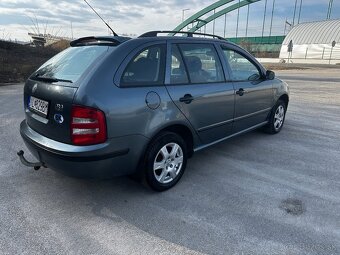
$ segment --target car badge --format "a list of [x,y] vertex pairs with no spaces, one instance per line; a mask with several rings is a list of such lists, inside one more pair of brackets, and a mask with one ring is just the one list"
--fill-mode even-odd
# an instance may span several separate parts
[[38,85],[39,84],[35,84],[32,88],[32,93],[35,93],[37,89]]
[[64,121],[64,117],[60,114],[56,114],[54,115],[54,119],[58,124],[62,124]]
[[55,110],[58,111],[63,111],[64,106],[62,105],[64,104],[56,104],[55,106]]

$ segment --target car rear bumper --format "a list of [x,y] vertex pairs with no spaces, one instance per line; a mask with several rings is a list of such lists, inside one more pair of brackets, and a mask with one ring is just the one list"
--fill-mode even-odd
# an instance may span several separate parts
[[41,162],[46,166],[54,170],[70,176],[85,178],[110,178],[116,176],[131,174],[136,171],[140,157],[144,149],[148,142],[147,138],[141,135],[135,135],[113,138],[102,144],[87,146],[77,146],[58,142],[41,135],[28,126],[25,120],[20,123],[20,133],[29,151]]

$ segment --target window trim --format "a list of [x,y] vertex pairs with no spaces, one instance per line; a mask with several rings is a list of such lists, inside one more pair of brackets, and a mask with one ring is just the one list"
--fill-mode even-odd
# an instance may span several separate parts
[[171,83],[172,64],[172,53],[173,47],[176,47],[177,51],[178,51],[181,58],[182,63],[183,62],[186,74],[186,77],[188,81],[188,84],[192,83],[191,82],[190,75],[189,77],[187,66],[185,63],[182,52],[178,46],[178,44],[174,43],[170,45],[170,58],[171,60],[169,64],[169,68],[170,72],[169,73],[170,77],[169,84],[172,85],[180,85],[184,83]]
[[[234,47],[230,47],[229,45],[221,44],[220,43],[220,48],[222,52],[223,56],[225,62],[227,67],[230,74],[230,82],[238,83],[239,82],[252,82],[263,81],[265,76],[264,77],[264,72],[260,65],[251,57],[250,57],[246,54],[240,50],[242,48]],[[228,60],[227,59],[225,55],[224,50],[234,51],[235,52],[240,55],[246,59],[255,66],[258,71],[260,75],[260,78],[252,81],[247,79],[248,80],[233,80],[232,77],[232,73],[233,73]]]
[[161,50],[162,53],[163,51],[163,57],[161,58],[161,62],[163,62],[165,66],[166,65],[167,53],[167,45],[166,41],[156,41],[158,42],[153,42],[145,43],[136,48],[129,53],[125,58],[118,68],[114,76],[113,80],[115,85],[120,88],[133,88],[154,87],[161,87],[165,85],[166,75],[166,66],[160,75],[162,76],[161,78],[161,82],[156,84],[152,84],[145,82],[146,84],[141,83],[139,84],[135,83],[130,85],[128,84],[122,84],[121,79],[126,69],[130,63],[132,61],[142,52],[149,48],[153,47],[160,46]]
[[[189,84],[192,84],[190,74],[189,75],[189,70],[186,62],[184,58],[184,55],[179,45],[180,44],[174,44],[179,52],[184,65],[188,81]],[[171,53],[172,55],[172,52]]]
[[[166,81],[167,81],[166,85],[169,86],[178,86],[193,85],[214,84],[223,84],[227,83],[225,72],[222,60],[217,48],[214,42],[196,41],[189,42],[179,41],[170,41],[168,44],[168,50],[167,65],[166,67],[167,71],[166,73],[167,77]],[[219,60],[222,73],[222,81],[216,82],[209,82],[195,83],[191,83],[190,75],[189,74],[185,60],[184,60],[182,51],[178,45],[180,44],[193,44],[210,45],[215,51],[216,55],[216,59]],[[180,53],[184,63],[186,70],[188,78],[189,83],[185,83],[173,84],[170,82],[171,78],[171,66],[172,60],[171,62],[172,52],[172,45],[176,45]]]

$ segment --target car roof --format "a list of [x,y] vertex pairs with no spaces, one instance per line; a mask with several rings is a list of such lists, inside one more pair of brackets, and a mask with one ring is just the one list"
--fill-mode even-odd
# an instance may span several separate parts
[[167,40],[175,40],[192,41],[204,40],[206,41],[223,42],[227,42],[227,40],[222,40],[210,38],[199,37],[195,37],[177,36],[156,36],[152,37],[138,37],[133,39],[149,39],[150,41]]
[[208,43],[221,43],[226,44],[233,45],[239,48],[240,48],[240,46],[226,39],[217,39],[213,38],[197,37],[176,36],[175,36],[155,36],[151,37],[141,37],[133,38],[129,41],[131,42],[133,41],[138,42],[136,41],[144,42],[148,42],[167,41],[186,42],[186,43],[190,42],[195,43],[195,42]]
[[[128,41],[143,41],[145,42],[171,40],[191,42],[203,41],[208,42],[220,42],[227,43],[235,45],[226,39],[219,36],[210,34],[198,33],[182,31],[177,32],[173,31],[151,31],[146,33],[145,33],[138,37],[134,38],[127,37],[121,36],[92,36],[80,38],[75,40],[70,43],[71,46],[79,46],[91,44],[104,44],[117,46],[118,45]],[[167,34],[165,35],[158,35],[160,34]],[[183,34],[181,36],[176,34]]]
[[[154,38],[152,39],[158,38],[162,38],[168,40],[174,40],[174,39],[178,40],[195,41],[204,39],[209,40],[215,41],[218,40],[226,41],[226,39],[220,36],[213,34],[201,33],[197,32],[185,31],[149,31],[139,36],[139,38]],[[178,36],[178,35],[182,35],[183,36]],[[163,34],[162,35],[162,36],[159,35]]]

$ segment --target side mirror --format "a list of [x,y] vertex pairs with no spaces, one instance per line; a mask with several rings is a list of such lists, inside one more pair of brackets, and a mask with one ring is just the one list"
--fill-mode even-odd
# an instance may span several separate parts
[[266,73],[266,79],[269,80],[273,80],[275,77],[275,72],[271,71],[272,70],[267,70]]

